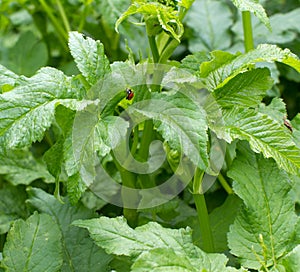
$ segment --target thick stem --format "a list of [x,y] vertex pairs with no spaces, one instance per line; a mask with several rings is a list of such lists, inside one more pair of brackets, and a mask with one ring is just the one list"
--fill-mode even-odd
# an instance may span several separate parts
[[247,52],[253,49],[254,49],[253,35],[252,31],[251,16],[250,12],[248,11],[243,11],[242,14],[243,25],[244,37],[244,43],[245,51]]
[[204,173],[205,172],[198,169],[197,169],[194,177],[193,188],[193,194],[196,207],[199,221],[199,226],[201,234],[203,241],[203,250],[207,252],[214,252],[214,246],[212,233],[210,225],[208,213],[205,199],[201,186]]
[[[144,123],[144,128],[140,143],[140,148],[138,154],[139,159],[143,162],[145,162],[148,160],[149,152],[149,148],[152,141],[154,132],[153,129],[153,121],[151,120],[146,120]],[[154,187],[155,185],[154,181],[152,180],[148,174],[141,174],[140,177],[140,184],[141,188],[147,188]]]
[[156,42],[155,36],[148,36],[148,39],[152,54],[154,63],[158,63],[159,61],[159,54]]
[[142,162],[147,161],[149,152],[149,148],[151,141],[152,143],[153,135],[153,124],[152,120],[147,120],[146,122],[145,120],[143,134],[141,139],[139,153],[139,157]]
[[[123,186],[130,188],[136,188],[136,176],[132,173],[127,170],[122,166],[119,163],[116,158],[112,154],[116,166],[121,176]],[[132,227],[136,227],[137,225],[138,218],[138,214],[136,209],[131,209],[123,207],[123,214],[127,220],[128,224]],[[131,204],[135,206],[136,206],[139,200],[138,200],[134,194],[130,195],[129,196],[130,192],[124,188],[121,193],[124,206],[128,206],[125,204]]]

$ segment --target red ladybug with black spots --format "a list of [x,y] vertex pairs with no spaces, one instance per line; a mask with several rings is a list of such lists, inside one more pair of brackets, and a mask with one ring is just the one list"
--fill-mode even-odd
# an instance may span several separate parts
[[126,91],[127,96],[126,97],[127,100],[131,100],[134,96],[134,92],[129,88],[127,88]]

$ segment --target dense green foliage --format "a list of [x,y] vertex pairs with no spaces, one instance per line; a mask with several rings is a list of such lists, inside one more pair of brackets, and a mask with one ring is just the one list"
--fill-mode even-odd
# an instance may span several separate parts
[[33,0],[0,0],[0,271],[213,271],[300,271],[300,116],[299,112],[300,54],[300,1],[212,0],[134,0]]

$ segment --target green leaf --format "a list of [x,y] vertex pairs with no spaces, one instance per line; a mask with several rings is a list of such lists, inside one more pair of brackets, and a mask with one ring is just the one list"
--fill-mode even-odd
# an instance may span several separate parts
[[79,172],[77,172],[73,175],[68,177],[66,184],[67,188],[68,195],[70,203],[74,205],[78,202],[82,195],[82,193],[86,191],[87,187],[85,183],[81,177]]
[[267,90],[271,88],[273,84],[273,81],[267,68],[259,68],[239,74],[235,77],[230,80],[222,87],[218,88],[214,91],[214,95],[218,103],[223,107],[231,107],[237,105],[243,107],[256,107],[260,103],[262,99],[266,94]]
[[263,7],[259,2],[258,0],[232,0],[233,4],[241,11],[249,11],[255,14],[264,25],[271,31],[273,31],[272,30],[269,19]]
[[90,235],[97,245],[105,249],[110,254],[130,256],[138,256],[141,252],[150,250],[156,248],[172,248],[176,252],[183,252],[185,247],[188,243],[192,243],[191,236],[191,231],[182,229],[178,230],[170,229],[165,229],[158,224],[153,222],[147,224],[136,228],[135,230],[130,228],[123,217],[112,218],[112,219],[105,217],[99,217],[101,218],[86,220],[77,220],[72,224],[79,227],[87,228],[90,233]]
[[230,142],[234,139],[244,140],[248,141],[252,150],[258,153],[261,151],[266,158],[272,157],[280,167],[289,172],[295,174],[299,173],[300,167],[300,151],[296,146],[290,132],[284,125],[279,123],[267,115],[260,113],[253,109],[249,109],[237,107],[231,109],[223,110],[223,116],[224,126],[220,131],[220,128],[216,129],[216,132],[222,138]]
[[[161,95],[155,96],[150,100],[144,103],[134,104],[128,109],[128,111],[134,119],[138,120],[144,116],[148,118],[159,122],[158,130],[173,149],[181,150],[194,164],[199,166],[202,169],[208,169],[207,141],[208,139],[207,132],[206,113],[200,105],[197,105],[191,100],[182,94],[178,93],[174,95]],[[178,136],[182,137],[180,142]]]
[[201,63],[209,60],[209,54],[205,52],[201,51],[203,52],[195,52],[194,54],[186,56],[181,62],[180,68],[183,68],[194,74],[197,73],[199,73]]
[[102,20],[112,29],[114,29],[115,24],[117,20],[122,14],[128,8],[132,1],[128,0],[118,0],[114,1],[106,0],[99,0],[95,2],[98,2],[99,8],[103,17]]
[[186,272],[209,271],[213,272],[218,271],[236,271],[235,269],[231,268],[225,266],[227,261],[226,255],[216,254],[205,254],[198,249],[190,252],[190,254],[179,254],[175,252],[172,248],[158,248],[145,252],[140,255],[134,263],[131,271],[136,272],[143,272],[152,271],[156,272],[161,271],[167,271],[171,272],[175,271],[182,272]]
[[186,16],[186,23],[193,31],[192,37],[189,40],[189,47],[188,47],[191,52],[204,51],[209,52],[216,49],[222,50],[226,49],[230,46],[230,42],[231,38],[229,30],[232,23],[232,13],[228,5],[222,1],[202,0],[196,0],[190,9]]
[[221,206],[216,208],[209,214],[209,218],[213,237],[214,237],[214,244],[216,252],[224,252],[228,250],[227,239],[227,235],[230,226],[233,222],[240,208],[241,204],[241,200],[234,195],[229,195]]
[[227,175],[234,180],[233,187],[235,192],[244,201],[244,206],[232,226],[228,235],[229,246],[233,254],[239,257],[243,266],[254,269],[261,269],[265,267],[277,266],[279,258],[283,256],[299,243],[299,239],[296,239],[296,233],[295,226],[299,220],[294,211],[294,204],[289,193],[291,188],[288,175],[283,171],[278,169],[273,160],[268,160],[250,151],[247,145],[240,145],[238,155]]
[[95,41],[89,37],[85,38],[82,34],[74,31],[69,33],[69,46],[71,53],[74,58],[78,68],[82,74],[86,79],[90,85],[94,85],[98,80],[103,79],[106,73],[110,72],[109,62],[107,58],[104,53],[104,46],[99,41]]
[[48,171],[43,163],[38,161],[33,157],[32,153],[27,150],[23,150],[7,151],[0,148],[0,159],[1,163],[0,168],[0,174],[5,175],[6,180],[8,180],[11,184],[16,185],[23,184],[28,185],[33,181],[37,179],[43,179],[47,183],[53,183],[54,179]]
[[260,112],[269,116],[273,119],[277,121],[278,123],[282,123],[286,117],[287,115],[285,102],[284,104],[283,99],[275,97],[275,98],[272,99],[271,103],[266,106],[266,105],[262,103],[262,104],[259,105],[259,112]]
[[6,242],[3,251],[3,258],[2,265],[9,271],[16,271],[14,272],[25,271],[37,272],[44,271],[55,272],[61,269],[63,260],[62,255],[61,234],[58,225],[49,215],[35,213],[25,221],[20,219],[14,222],[8,234]]
[[72,134],[66,141],[67,144],[65,152],[66,164],[66,170],[69,177],[79,172],[82,179],[87,186],[91,185],[96,175],[95,168],[95,162],[99,161],[96,151],[99,155],[104,156],[117,146],[125,139],[125,135],[127,134],[128,122],[121,118],[116,116],[109,116],[102,119],[98,117],[98,108],[94,104],[90,104],[81,111],[78,111],[74,121]]
[[[56,235],[61,237],[62,244],[63,264],[60,271],[64,272],[69,271],[106,271],[108,263],[112,259],[105,252],[97,247],[88,236],[87,232],[81,229],[70,226],[71,222],[77,219],[88,219],[95,216],[94,212],[80,205],[72,206],[67,200],[65,204],[61,204],[55,197],[46,193],[40,189],[30,188],[28,192],[30,196],[27,202],[39,211],[48,214],[53,218],[60,229],[58,230]],[[47,270],[39,270],[43,272]]]
[[23,82],[25,82],[28,80],[23,76],[19,76],[11,71],[7,69],[7,68],[2,65],[0,65],[0,86],[7,85],[13,86],[14,87],[18,85]]
[[[117,255],[122,255],[136,257],[140,255],[137,259],[137,264],[133,264],[133,271],[152,271],[152,269],[164,266],[167,269],[168,265],[173,265],[175,269],[180,264],[168,256],[169,253],[172,257],[176,257],[184,260],[184,265],[189,268],[194,267],[198,269],[190,271],[198,271],[202,268],[208,271],[227,271],[225,267],[227,260],[226,255],[216,254],[206,254],[197,247],[193,245],[191,237],[191,231],[188,229],[167,229],[154,222],[132,229],[128,226],[124,218],[120,217],[114,218],[101,217],[97,219],[81,220],[73,221],[73,225],[80,227],[87,228],[90,233],[90,235],[97,245],[103,248],[109,253]],[[152,264],[148,261],[153,257]],[[171,270],[162,270],[165,271],[171,271]],[[160,255],[160,253],[165,255]]]
[[31,76],[40,68],[46,65],[48,60],[48,55],[47,48],[46,44],[34,35],[31,31],[27,31],[22,33],[21,34],[18,41],[8,52],[9,55],[7,60],[2,62],[7,68],[15,72],[15,73],[22,74],[26,76]]
[[25,218],[27,215],[27,210],[25,205],[25,201],[27,197],[26,193],[23,187],[17,186],[5,185],[0,191],[0,234],[6,233],[9,229],[14,220],[21,218]]
[[77,83],[71,78],[66,77],[63,73],[53,68],[47,68],[42,68],[36,75],[29,79],[27,84],[15,88],[11,91],[0,95],[0,141],[9,148],[21,148],[29,145],[33,142],[42,140],[44,133],[50,126],[54,119],[55,109],[57,105],[61,104],[75,110],[80,105],[77,100],[81,98],[82,93],[78,86],[73,84]]
[[49,171],[55,178],[58,178],[61,173],[62,164],[64,159],[62,155],[64,152],[65,141],[68,134],[71,130],[73,125],[73,121],[75,116],[75,112],[61,105],[56,108],[55,117],[59,132],[57,137],[56,135],[57,141],[43,154],[43,159],[46,163]]
[[199,271],[199,267],[194,267],[187,256],[183,255],[176,254],[172,248],[158,248],[141,254],[137,259],[133,265],[131,271],[135,272],[158,271],[171,271],[186,272]]
[[258,62],[275,62],[273,61],[281,62],[288,65],[292,67],[300,73],[300,61],[298,57],[292,53],[287,49],[281,49],[275,45],[261,44],[256,49],[252,50],[245,54],[238,54],[234,55],[224,52],[220,51],[216,51],[212,52],[212,60],[207,62],[202,63],[200,67],[200,75],[204,79],[209,90],[213,90],[222,86],[227,83],[228,80],[240,73],[245,71],[252,65]]

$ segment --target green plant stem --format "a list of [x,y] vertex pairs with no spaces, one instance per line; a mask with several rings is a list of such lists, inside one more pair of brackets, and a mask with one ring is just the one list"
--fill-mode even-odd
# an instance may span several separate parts
[[64,204],[64,202],[61,197],[60,192],[60,184],[59,177],[56,177],[55,182],[55,188],[54,195],[57,200],[62,204]]
[[[149,148],[151,143],[153,139],[154,130],[153,129],[153,121],[151,120],[146,120],[144,123],[144,128],[140,143],[140,148],[138,153],[138,157],[142,162],[146,162],[148,160],[149,154]],[[149,175],[150,174],[141,174],[140,177],[140,184],[141,188],[150,188],[155,186],[154,182]]]
[[50,7],[48,6],[44,0],[39,0],[40,3],[47,14],[49,18],[53,24],[55,28],[60,39],[62,38],[65,41],[64,46],[65,47],[66,47],[66,43],[68,39],[68,35],[57,20],[57,19],[53,14]]
[[149,152],[149,147],[151,142],[153,138],[153,124],[152,120],[148,120],[144,122],[144,128],[143,133],[140,144],[139,154],[139,158],[143,161],[147,161]]
[[244,43],[245,51],[248,52],[253,49],[254,49],[253,35],[252,31],[251,16],[250,12],[248,11],[243,11],[242,14],[243,27],[244,35]]
[[[132,173],[120,165],[118,161],[116,159],[113,154],[112,154],[114,161],[115,164],[121,176],[123,186],[130,188],[136,188],[136,176]],[[137,226],[138,218],[138,214],[136,209],[132,209],[124,207],[123,210],[123,214],[125,218],[126,218],[128,223],[131,227],[135,227]],[[139,201],[134,194],[130,195],[130,192],[124,188],[121,193],[121,194],[123,202],[124,203],[125,198],[127,205],[130,200],[130,204],[134,205],[135,206],[138,202]]]
[[139,137],[138,138],[139,130],[137,125],[134,129],[133,136],[133,140],[131,148],[131,154],[133,155],[135,154],[137,150]]
[[233,194],[233,191],[229,184],[227,182],[223,175],[220,173],[219,172],[218,179],[219,181],[222,186],[228,194]]
[[201,236],[203,240],[203,250],[207,252],[214,252],[214,246],[211,228],[210,225],[208,213],[205,198],[201,188],[202,180],[204,175],[204,171],[202,171],[197,168],[197,169],[194,176],[193,189],[193,194],[196,207],[199,221],[199,226],[201,234]]
[[160,58],[156,42],[155,36],[148,36],[148,39],[151,50],[154,63],[158,63],[159,62],[159,58]]
[[[152,120],[148,120],[144,122],[144,127],[143,134],[141,140],[139,152],[139,156],[142,161],[146,161],[148,157],[150,144],[153,138],[153,124]],[[152,53],[154,63],[157,64],[159,60],[159,54],[156,42],[155,36],[148,36],[148,39]],[[160,72],[155,69],[153,79],[153,83],[157,86],[161,82],[156,80],[156,72]]]
[[66,30],[68,34],[71,30],[71,28],[67,17],[64,9],[60,1],[61,0],[56,0],[56,1],[58,8],[60,14]]
[[86,5],[84,7],[83,13],[82,11],[80,22],[77,30],[78,32],[82,32],[83,29],[85,24],[86,18],[89,12],[90,8],[90,4]]

